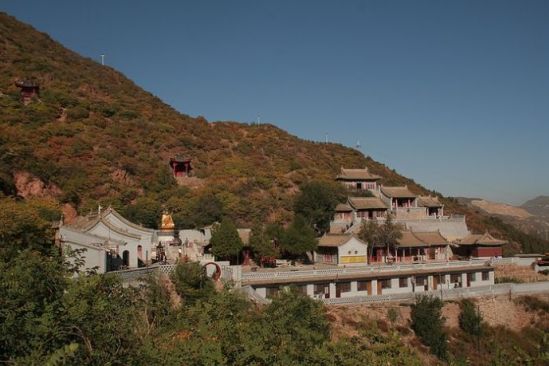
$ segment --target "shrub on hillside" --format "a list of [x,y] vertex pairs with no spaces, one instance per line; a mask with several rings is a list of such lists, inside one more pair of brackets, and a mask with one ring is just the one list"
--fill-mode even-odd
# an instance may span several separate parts
[[517,302],[523,305],[527,310],[532,311],[538,311],[544,313],[549,313],[549,301],[545,301],[539,298],[532,296],[524,296],[520,298],[519,298]]
[[482,316],[479,311],[475,309],[475,305],[472,301],[468,299],[463,299],[460,304],[461,312],[459,316],[459,325],[462,330],[469,334],[473,336],[480,336],[482,333]]
[[211,279],[206,274],[204,268],[195,262],[191,262],[187,263],[182,263],[178,264],[175,270],[171,275],[171,279],[174,284],[175,289],[178,294],[186,304],[193,304],[199,300],[202,300],[207,298],[214,293],[214,285]]
[[423,295],[416,297],[416,302],[412,307],[411,317],[412,321],[412,328],[423,343],[430,347],[431,352],[444,361],[447,357],[447,336],[443,328],[444,324],[444,319],[441,314],[443,303],[439,298]]
[[495,282],[496,284],[503,283],[523,283],[524,281],[518,278],[514,277],[503,276],[505,277],[501,277],[495,278]]

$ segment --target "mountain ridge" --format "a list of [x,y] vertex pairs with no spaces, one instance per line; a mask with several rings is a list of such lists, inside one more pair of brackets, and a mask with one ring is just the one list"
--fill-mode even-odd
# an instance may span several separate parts
[[[202,117],[193,117],[180,113],[115,70],[70,51],[48,36],[4,13],[0,13],[0,120],[2,130],[0,137],[0,189],[7,195],[19,195],[16,175],[28,175],[31,183],[52,189],[55,200],[76,207],[81,214],[95,209],[97,204],[119,208],[128,216],[145,224],[155,225],[159,212],[166,209],[174,213],[174,218],[180,227],[191,227],[212,219],[215,215],[197,221],[196,216],[205,212],[220,211],[243,225],[251,225],[254,221],[273,222],[288,222],[292,215],[292,199],[302,183],[314,179],[332,182],[340,167],[369,168],[372,173],[382,176],[382,183],[388,185],[407,185],[415,194],[435,194],[442,198],[448,213],[466,214],[468,223],[474,232],[490,231],[502,237],[509,236],[515,252],[529,246],[510,237],[512,229],[491,222],[490,218],[422,186],[358,151],[339,144],[308,141],[294,136],[271,124],[249,124],[233,122],[209,122]],[[191,156],[195,174],[195,185],[177,185],[168,167],[169,158],[178,155]],[[16,82],[29,77],[40,84],[40,98],[27,105],[22,104]]]

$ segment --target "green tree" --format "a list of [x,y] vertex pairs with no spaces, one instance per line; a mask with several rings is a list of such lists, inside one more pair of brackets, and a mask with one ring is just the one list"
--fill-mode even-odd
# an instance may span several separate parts
[[79,344],[77,364],[95,365],[118,364],[139,364],[141,358],[140,351],[141,340],[138,336],[141,332],[142,320],[137,316],[141,306],[137,290],[130,287],[126,288],[114,275],[92,275],[90,276],[81,276],[71,282],[62,299],[62,332],[66,334],[65,342]]
[[273,241],[269,237],[266,232],[265,228],[259,223],[255,223],[251,230],[249,245],[252,250],[257,261],[261,264],[261,257],[276,257],[278,254],[276,249],[273,244]]
[[37,250],[42,253],[51,253],[54,234],[51,223],[49,220],[56,216],[57,221],[60,217],[59,210],[56,215],[51,212],[51,206],[38,201],[18,202],[10,198],[0,199],[0,256],[6,258],[13,256],[18,252],[27,249]]
[[467,299],[463,299],[460,303],[461,312],[459,316],[459,325],[461,329],[470,335],[478,337],[482,335],[482,316],[479,311],[475,308],[475,304],[471,300]]
[[214,285],[211,279],[207,276],[204,268],[199,264],[195,262],[190,262],[188,263],[179,263],[176,267],[175,271],[171,274],[171,279],[174,285],[176,291],[186,304],[193,304],[197,301],[207,298],[214,292]]
[[131,221],[142,225],[148,228],[157,229],[161,218],[162,212],[162,208],[160,204],[157,200],[150,197],[141,197],[132,205],[126,206],[122,213],[127,219]]
[[411,318],[412,322],[411,326],[417,336],[421,339],[423,343],[430,347],[431,352],[444,361],[447,357],[447,336],[444,330],[444,319],[442,316],[442,311],[443,303],[439,298],[430,296],[421,295],[416,297],[416,303],[412,307]]
[[345,199],[342,188],[338,185],[321,181],[311,181],[301,186],[300,191],[294,199],[294,213],[303,217],[309,225],[311,225],[319,234],[323,234],[329,230],[330,223],[335,213],[335,208],[337,204]]
[[278,349],[282,351],[276,357],[280,358],[277,364],[300,364],[304,361],[307,352],[303,350],[311,350],[321,346],[330,339],[329,325],[323,305],[294,289],[288,289],[279,293],[265,311],[263,315],[261,324],[268,329],[266,343],[273,349]]
[[234,261],[235,259],[238,260],[240,253],[243,248],[243,244],[235,225],[230,219],[224,218],[219,225],[216,225],[213,230],[210,242],[212,248],[212,252],[217,258]]
[[379,245],[386,248],[386,253],[389,254],[398,244],[398,239],[402,238],[401,226],[394,224],[392,219],[392,215],[389,214],[386,219],[384,223],[380,226],[377,240]]
[[363,221],[358,235],[359,238],[368,244],[368,247],[370,252],[368,256],[368,263],[370,263],[370,260],[373,255],[374,247],[375,249],[376,244],[380,242],[380,227],[378,223],[370,220],[371,221]]
[[285,230],[283,226],[281,224],[277,223],[272,223],[267,225],[265,229],[265,233],[268,239],[271,240],[274,245],[275,249],[281,248],[280,247],[285,235]]
[[368,243],[370,252],[368,260],[369,261],[373,254],[375,247],[385,247],[387,255],[398,243],[398,239],[402,237],[401,227],[393,222],[391,215],[388,215],[384,223],[381,225],[374,221],[363,221],[361,228],[358,235],[360,239]]
[[28,354],[33,349],[56,349],[59,345],[59,328],[57,316],[61,308],[60,300],[68,284],[67,273],[64,268],[61,258],[43,256],[37,251],[27,249],[0,261],[0,362],[21,357]]
[[172,319],[174,314],[172,310],[171,296],[165,281],[165,274],[159,275],[152,275],[146,278],[142,291],[147,322],[151,328],[158,328],[163,326],[167,326]]
[[309,226],[304,218],[296,214],[293,221],[284,234],[281,244],[281,248],[286,254],[292,258],[307,258],[306,254],[315,250],[318,244],[318,242],[314,230]]
[[212,194],[207,194],[199,197],[193,206],[193,219],[195,227],[200,228],[218,222],[222,219],[224,213],[224,209],[223,204],[219,198]]

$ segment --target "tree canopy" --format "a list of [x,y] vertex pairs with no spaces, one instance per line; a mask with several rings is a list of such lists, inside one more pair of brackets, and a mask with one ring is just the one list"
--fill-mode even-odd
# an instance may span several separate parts
[[332,182],[316,181],[312,181],[302,185],[299,192],[294,199],[294,213],[304,218],[308,224],[312,226],[321,235],[329,230],[330,222],[333,218],[335,212],[335,208],[337,204],[344,201],[346,197],[343,187]]
[[260,261],[262,257],[275,257],[279,254],[277,249],[274,244],[274,241],[271,239],[266,231],[265,227],[258,222],[256,222],[251,230],[250,236],[249,245],[253,252],[256,259]]
[[210,242],[212,248],[212,252],[217,258],[227,260],[237,260],[243,248],[243,244],[235,225],[229,218],[224,218],[219,225],[216,225],[213,230]]
[[375,221],[363,221],[358,235],[360,239],[368,243],[369,244],[370,252],[371,254],[375,247],[385,247],[388,253],[390,248],[394,248],[398,244],[398,240],[402,237],[401,227],[393,222],[391,215],[388,215],[384,223],[380,224]]
[[288,228],[283,235],[281,243],[281,249],[291,257],[299,257],[304,258],[304,255],[315,250],[318,244],[315,232],[307,223],[305,219],[300,215],[296,215]]

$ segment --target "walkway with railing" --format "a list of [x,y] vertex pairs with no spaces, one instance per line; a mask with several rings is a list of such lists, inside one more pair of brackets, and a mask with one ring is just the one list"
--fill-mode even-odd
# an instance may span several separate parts
[[310,278],[326,276],[337,276],[359,274],[388,273],[391,272],[417,271],[426,270],[445,270],[453,268],[475,267],[483,266],[487,264],[487,260],[472,260],[468,261],[455,261],[441,262],[402,264],[384,265],[352,266],[341,268],[326,268],[305,270],[296,269],[268,271],[248,272],[242,273],[242,282],[252,282],[258,280],[281,279],[306,278]]

